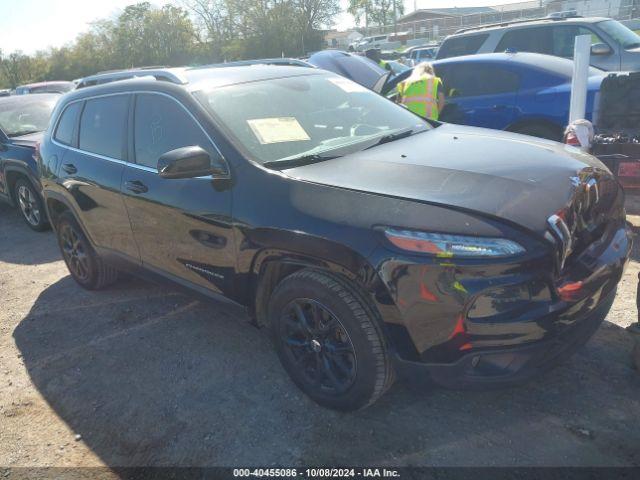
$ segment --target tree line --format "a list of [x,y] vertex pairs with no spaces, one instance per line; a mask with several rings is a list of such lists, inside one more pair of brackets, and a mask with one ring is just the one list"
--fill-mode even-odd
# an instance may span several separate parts
[[72,80],[101,71],[154,65],[173,66],[196,65],[243,59],[303,55],[307,52],[322,49],[323,30],[334,23],[334,19],[340,12],[339,0],[183,0],[179,6],[170,3],[158,8],[145,1],[128,6],[115,18],[95,21],[87,32],[82,33],[70,44],[57,48],[51,48],[28,55],[18,51],[10,53],[0,51],[0,88],[12,88],[25,83],[47,80]]
[[[94,21],[89,30],[78,35],[74,42],[58,48],[51,48],[28,55],[20,51],[9,53],[0,51],[0,88],[13,88],[21,84],[46,80],[72,80],[102,71],[143,66],[174,66],[197,65],[245,59],[287,56],[298,57],[323,48],[324,30],[331,27],[341,12],[339,0],[181,0],[179,5],[169,4],[159,7],[144,2],[128,5],[116,18]],[[403,13],[403,2],[399,0],[349,0],[348,12],[354,16],[357,24],[374,25],[386,25],[393,21],[394,9],[398,15]]]

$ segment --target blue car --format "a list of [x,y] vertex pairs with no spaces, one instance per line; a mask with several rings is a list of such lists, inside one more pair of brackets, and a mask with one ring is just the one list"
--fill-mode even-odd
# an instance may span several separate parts
[[38,145],[42,137],[42,132],[47,129],[50,117],[60,95],[48,93],[41,93],[30,95],[19,95],[0,98],[0,201],[18,208],[23,219],[32,230],[39,231],[46,230],[49,226],[41,194],[38,165],[35,157]]
[[[504,130],[560,141],[569,118],[573,62],[562,58],[532,53],[496,53],[459,57],[433,62],[436,72],[443,82],[448,102],[440,117],[441,121],[445,122]],[[591,67],[588,88],[586,118],[593,121],[601,83],[608,73]]]

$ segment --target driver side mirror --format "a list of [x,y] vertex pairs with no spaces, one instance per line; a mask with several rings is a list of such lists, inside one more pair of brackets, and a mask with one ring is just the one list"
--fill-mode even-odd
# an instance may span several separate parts
[[612,49],[607,45],[603,43],[600,43],[592,45],[591,50],[591,54],[594,55],[602,56],[604,55],[608,55],[612,53]]
[[211,175],[222,177],[226,177],[228,173],[227,169],[223,162],[219,161],[217,166],[213,165],[209,153],[199,146],[187,146],[167,152],[160,157],[158,161],[158,172],[161,177],[167,179],[177,179],[192,178]]

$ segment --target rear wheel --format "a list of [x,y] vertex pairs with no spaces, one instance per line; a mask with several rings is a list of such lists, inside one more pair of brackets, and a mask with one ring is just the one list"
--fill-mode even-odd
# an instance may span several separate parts
[[61,214],[57,224],[56,231],[58,242],[65,262],[71,275],[78,284],[87,289],[94,290],[102,288],[115,282],[118,277],[118,271],[105,263],[95,251],[79,226],[72,213],[68,211]]
[[382,333],[371,309],[352,287],[345,281],[330,275],[310,270],[302,270],[284,279],[276,289],[270,300],[269,315],[271,334],[282,364],[298,387],[315,401],[326,407],[348,411],[365,407],[375,402],[393,383],[393,372]]
[[13,188],[17,205],[23,219],[30,228],[36,231],[45,231],[49,226],[42,200],[29,180],[21,177],[16,180]]

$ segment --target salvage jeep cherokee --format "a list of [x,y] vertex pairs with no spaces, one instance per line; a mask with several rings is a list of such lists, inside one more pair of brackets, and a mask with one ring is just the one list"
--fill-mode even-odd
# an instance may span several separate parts
[[280,66],[145,70],[142,78],[108,83],[67,94],[56,108],[41,147],[41,170],[46,206],[65,261],[74,279],[84,288],[98,289],[116,280],[121,270],[169,280],[208,297],[224,297],[247,307],[259,325],[268,327],[282,364],[296,384],[317,403],[349,411],[371,404],[391,385],[396,374],[451,386],[503,385],[522,381],[562,360],[587,341],[608,313],[630,253],[631,241],[623,206],[623,191],[601,162],[568,146],[515,134],[428,122],[349,80],[324,71]]

